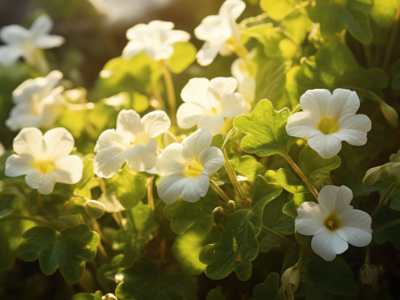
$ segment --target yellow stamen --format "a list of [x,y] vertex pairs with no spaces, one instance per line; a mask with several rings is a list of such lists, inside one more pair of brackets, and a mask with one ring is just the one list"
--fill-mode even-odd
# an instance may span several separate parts
[[322,117],[318,125],[318,129],[323,133],[326,135],[328,135],[337,132],[339,129],[339,124],[337,120],[333,118],[326,117]]
[[339,217],[336,213],[332,213],[325,219],[324,224],[326,228],[332,231],[339,229],[341,226],[341,222]]
[[54,171],[55,167],[53,162],[49,160],[36,160],[33,167],[37,169],[43,173],[46,174],[50,173]]
[[187,177],[197,177],[202,174],[203,166],[196,160],[186,166],[184,170],[184,175]]

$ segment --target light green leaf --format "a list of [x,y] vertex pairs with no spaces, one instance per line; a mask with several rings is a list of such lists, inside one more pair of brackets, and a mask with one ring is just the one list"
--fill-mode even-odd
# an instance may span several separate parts
[[77,183],[76,182],[75,188],[77,189],[81,189],[89,182],[92,177],[94,177],[93,164],[93,158],[91,158],[92,155],[89,156],[84,159],[84,160],[82,176],[81,180]]
[[230,159],[233,163],[234,167],[239,173],[247,178],[249,182],[254,182],[255,178],[256,180],[257,175],[264,175],[267,171],[265,167],[259,162],[257,160],[255,157],[248,155],[242,156],[236,155],[232,155]]
[[206,265],[200,262],[199,257],[200,252],[206,245],[214,243],[218,241],[220,234],[219,230],[214,226],[212,230],[209,234],[204,233],[202,229],[196,226],[197,227],[192,227],[187,230],[182,234],[177,236],[171,250],[173,255],[178,261],[183,271],[184,271],[191,275],[199,275],[203,272],[206,267]]
[[267,156],[275,154],[286,155],[288,152],[291,144],[295,142],[298,138],[290,137],[286,132],[286,123],[290,113],[289,109],[283,109],[277,112],[273,108],[272,103],[268,100],[263,100],[258,103],[256,107],[250,115],[242,115],[235,118],[233,123],[236,128],[247,134],[241,141],[241,145],[244,151],[257,154],[259,156]]
[[216,134],[218,135],[214,135],[212,139],[212,142],[210,147],[216,147],[220,149],[221,149],[222,146],[224,141],[224,136],[221,134]]
[[168,65],[170,70],[175,73],[180,73],[186,69],[190,64],[194,62],[196,58],[197,50],[195,46],[189,42],[179,42],[174,44],[174,51],[172,55],[168,60]]
[[264,299],[273,300],[278,300],[279,280],[279,274],[275,273],[270,273],[266,278],[264,282],[256,285],[253,291],[253,299],[256,300],[266,300]]
[[85,261],[89,261],[93,260],[96,254],[96,248],[100,240],[98,234],[90,230],[88,226],[82,224],[77,226],[64,229],[61,233],[56,232],[53,228],[38,226],[30,229],[23,234],[23,240],[18,250],[18,256],[21,260],[28,261],[33,261],[39,258],[39,265],[44,275],[52,275],[58,268],[68,284],[74,284],[78,282],[83,273],[85,265]]
[[205,197],[202,197],[198,202],[187,202],[180,198],[175,203],[168,205],[164,208],[164,216],[171,221],[171,228],[176,234],[181,234],[192,226],[197,225],[207,234],[211,231],[214,221],[214,209],[219,206],[218,196],[214,190],[210,188]]
[[261,0],[260,5],[263,10],[267,12],[269,17],[275,20],[280,20],[284,18],[290,14],[294,9],[294,1],[288,0]]
[[221,293],[217,289],[214,289],[210,290],[207,296],[206,300],[225,300],[225,299]]
[[116,296],[122,299],[149,300],[149,299],[160,300],[168,300],[172,299],[177,300],[197,300],[197,280],[194,278],[179,271],[169,271],[163,272],[152,262],[145,258],[138,258],[131,267],[121,270],[115,277],[117,281],[122,281],[117,287],[116,292]]
[[0,193],[0,219],[5,217],[9,215],[13,212],[15,204],[16,204],[20,197],[20,196],[15,193],[10,189],[5,189],[4,191]]
[[74,295],[71,299],[72,300],[102,300],[102,297],[103,295],[101,291],[97,291],[93,294],[87,293],[79,293]]
[[303,187],[305,186],[303,182],[295,177],[292,173],[285,169],[282,168],[277,171],[276,177],[276,181],[287,191],[292,194],[296,193],[299,187]]
[[388,28],[392,26],[395,20],[395,15],[399,4],[399,0],[389,0],[379,1],[375,0],[374,3],[373,7],[370,13],[370,14],[372,18],[379,26],[384,28]]
[[296,192],[293,196],[292,200],[286,203],[282,209],[283,213],[293,218],[297,218],[297,210],[301,204],[307,201],[311,201],[316,202],[315,198],[307,188],[303,187],[299,187]]

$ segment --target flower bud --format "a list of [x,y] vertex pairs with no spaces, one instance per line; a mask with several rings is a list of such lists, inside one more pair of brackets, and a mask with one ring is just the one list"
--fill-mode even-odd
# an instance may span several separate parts
[[359,272],[359,276],[362,283],[361,284],[374,286],[377,282],[379,278],[379,269],[376,265],[369,263],[366,262],[361,268]]
[[283,300],[284,299],[294,300],[294,294],[296,291],[299,285],[300,279],[300,271],[296,262],[296,265],[290,268],[289,268],[282,274],[281,281],[282,284],[280,289],[279,290],[279,294]]
[[216,207],[213,211],[215,213],[223,213],[223,208],[220,206]]
[[229,200],[228,205],[231,211],[234,212],[235,210],[235,202],[233,200]]
[[166,147],[171,144],[177,142],[177,139],[176,138],[171,132],[167,131],[164,134],[163,138],[164,146]]
[[370,186],[374,184],[379,178],[381,174],[381,168],[380,166],[369,169],[368,171],[367,171],[363,179],[363,184],[366,186]]
[[380,102],[380,108],[382,113],[387,121],[393,126],[397,126],[398,120],[398,114],[395,109],[384,102],[382,102],[384,101]]
[[390,162],[385,165],[383,171],[385,175],[385,177],[389,179],[392,183],[393,182],[400,180],[400,163],[398,162]]
[[106,295],[102,297],[102,300],[117,300],[118,298],[114,295],[110,293],[106,294]]
[[105,213],[105,205],[95,200],[90,200],[86,202],[84,206],[85,206],[86,211],[91,218],[97,219],[101,218]]

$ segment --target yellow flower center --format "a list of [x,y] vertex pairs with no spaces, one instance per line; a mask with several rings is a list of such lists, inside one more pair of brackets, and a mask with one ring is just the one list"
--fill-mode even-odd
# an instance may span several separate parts
[[320,121],[318,125],[318,129],[323,133],[326,135],[328,135],[337,132],[339,128],[339,124],[337,120],[333,118],[325,117],[323,117]]
[[324,226],[331,231],[334,231],[340,228],[341,226],[341,222],[339,216],[335,213],[331,213],[324,221]]
[[130,140],[130,146],[135,146],[139,144],[146,144],[147,146],[148,142],[148,137],[144,135],[140,135],[135,137],[134,138],[131,142]]
[[185,166],[184,171],[184,175],[187,177],[197,177],[202,173],[203,167],[196,159],[196,160]]
[[35,168],[41,172],[45,174],[46,174],[50,173],[54,171],[55,167],[53,162],[49,160],[36,160],[33,167]]

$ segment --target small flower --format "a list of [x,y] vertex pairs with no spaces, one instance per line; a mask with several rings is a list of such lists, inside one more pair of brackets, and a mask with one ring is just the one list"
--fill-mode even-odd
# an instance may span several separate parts
[[48,35],[53,25],[52,21],[48,15],[44,14],[37,18],[30,28],[29,30],[19,25],[12,25],[3,27],[0,32],[0,36],[2,40],[6,45],[0,46],[0,63],[4,65],[10,65],[16,62],[19,57],[23,57],[28,61],[32,60],[32,56],[36,49],[47,49],[57,47],[64,43],[64,38],[57,35]]
[[294,294],[296,291],[299,285],[300,279],[300,271],[298,267],[298,266],[297,262],[296,265],[287,269],[282,275],[281,279],[282,285],[280,289],[279,290],[279,295],[280,293],[282,299],[287,299],[294,300]]
[[354,146],[361,146],[367,143],[367,134],[371,129],[371,120],[365,115],[355,114],[360,106],[360,102],[356,92],[344,89],[335,89],[332,95],[328,90],[320,89],[309,90],[300,98],[300,102],[303,112],[296,113],[288,118],[286,129],[289,136],[302,137],[308,137],[308,143],[311,148],[318,152],[321,157],[325,159],[331,158],[340,152],[342,146],[340,141],[345,141]]
[[353,195],[351,190],[345,186],[336,187],[327,185],[321,189],[318,198],[319,204],[310,201],[302,203],[297,211],[298,216],[295,220],[295,227],[298,232],[304,235],[313,235],[311,244],[313,251],[327,261],[332,261],[336,256],[336,254],[340,254],[344,252],[348,249],[348,243],[354,246],[360,247],[367,246],[372,240],[371,219],[370,215],[363,211],[355,209],[350,205]]
[[148,24],[139,24],[134,26],[127,31],[127,37],[129,41],[123,52],[123,56],[125,59],[129,59],[139,54],[144,51],[151,59],[158,61],[168,59],[173,54],[174,48],[174,44],[178,42],[187,42],[190,38],[190,34],[184,31],[178,30],[172,30],[174,26],[173,22],[153,21]]
[[176,143],[170,144],[160,155],[157,159],[156,165],[156,169],[162,176],[158,185],[158,193],[163,200],[168,204],[172,204],[181,196],[184,201],[191,202],[195,202],[206,195],[209,188],[209,178],[208,176],[218,171],[224,163],[224,158],[221,150],[215,147],[210,147],[212,140],[212,136],[210,132],[204,129],[199,129],[183,141],[182,144]]
[[189,82],[183,89],[181,93],[181,97],[185,103],[180,106],[177,113],[177,121],[179,126],[184,129],[190,128],[196,125],[200,128],[205,128],[214,135],[220,132],[223,126],[224,118],[235,117],[243,113],[245,109],[246,101],[242,95],[234,92],[237,86],[237,81],[233,78],[225,78],[220,77],[210,80],[203,78],[196,78],[189,80]]
[[245,9],[245,3],[240,0],[226,0],[221,7],[218,15],[214,15],[208,16],[202,20],[201,24],[194,31],[197,38],[205,41],[201,49],[197,54],[197,60],[200,65],[205,66],[211,64],[217,55],[219,53],[223,55],[231,51],[227,45],[232,38],[234,44],[240,44],[240,35],[238,26],[236,20]]
[[155,166],[156,158],[155,154],[158,148],[158,143],[155,137],[167,131],[171,124],[170,120],[164,111],[155,111],[148,114],[141,119],[139,115],[133,110],[122,110],[119,114],[117,120],[117,128],[104,131],[100,136],[97,142],[94,150],[97,154],[94,159],[94,173],[100,177],[109,178],[113,176],[122,166],[125,163],[132,169],[136,171],[147,171],[151,169]]
[[245,60],[241,58],[237,58],[233,63],[231,67],[231,72],[233,76],[238,82],[238,92],[243,95],[247,102],[253,102],[255,98],[256,85],[256,81],[254,77],[250,76],[250,71],[249,71]]
[[58,71],[53,71],[44,78],[42,77],[27,80],[17,87],[13,92],[13,101],[16,105],[11,109],[10,116],[6,121],[6,125],[9,129],[14,131],[29,127],[34,127],[39,128],[52,126],[54,122],[62,111],[64,107],[65,99],[61,94],[63,90],[63,87],[54,88],[62,77],[62,73]]
[[64,128],[54,128],[42,135],[41,131],[35,128],[25,128],[18,134],[13,143],[13,147],[16,154],[11,155],[6,161],[5,175],[11,177],[26,175],[25,180],[29,187],[33,189],[37,189],[39,193],[48,195],[52,192],[56,182],[70,184],[76,184],[82,177],[83,164],[81,159],[75,155],[69,155],[74,146],[74,140],[71,134]]

